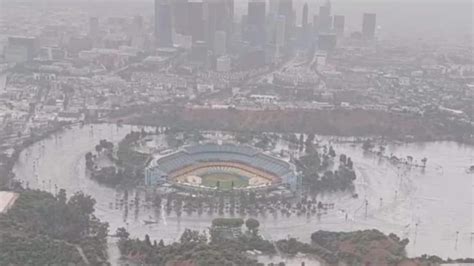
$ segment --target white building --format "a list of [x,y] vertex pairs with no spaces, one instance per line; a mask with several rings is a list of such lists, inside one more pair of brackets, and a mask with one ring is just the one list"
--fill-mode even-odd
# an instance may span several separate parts
[[209,93],[214,92],[214,85],[210,84],[197,84],[197,89],[198,93]]
[[176,34],[174,34],[174,42],[176,46],[182,48],[186,50],[191,50],[192,46],[192,36],[188,35]]
[[226,54],[227,39],[227,35],[225,31],[217,31],[215,32],[214,41],[214,52],[216,56],[222,56]]
[[260,103],[266,104],[271,103],[276,103],[274,102],[278,101],[278,97],[273,95],[264,95],[254,94],[249,97],[254,101]]
[[219,72],[230,72],[231,70],[231,58],[228,56],[222,56],[218,58],[217,59],[216,66],[216,70]]

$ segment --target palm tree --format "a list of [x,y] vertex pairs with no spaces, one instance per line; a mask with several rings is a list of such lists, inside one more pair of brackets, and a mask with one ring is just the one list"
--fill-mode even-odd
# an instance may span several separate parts
[[421,162],[423,163],[423,167],[426,167],[427,159],[426,157],[422,159]]
[[258,228],[260,224],[258,220],[251,218],[249,218],[245,223],[246,226],[251,233],[255,236],[256,236],[258,232]]

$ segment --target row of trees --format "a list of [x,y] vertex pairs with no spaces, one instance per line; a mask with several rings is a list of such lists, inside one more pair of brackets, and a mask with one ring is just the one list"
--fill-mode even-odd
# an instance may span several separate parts
[[241,226],[245,223],[242,219],[219,219],[213,221],[210,230],[210,237],[206,232],[202,232],[186,229],[183,233],[178,242],[165,245],[163,241],[151,241],[148,235],[142,240],[129,238],[129,235],[124,228],[119,228],[116,235],[119,237],[119,248],[124,259],[140,263],[156,265],[236,265],[264,266],[262,264],[248,257],[245,252],[248,250],[260,250],[265,253],[274,254],[275,250],[271,242],[262,239],[258,233],[259,222],[251,218],[245,222],[248,230],[244,233],[231,237],[227,234],[223,234],[225,229],[234,230],[241,230]]
[[419,164],[414,160],[413,156],[409,155],[404,158],[402,157],[400,158],[392,154],[388,155],[385,155],[386,147],[383,145],[378,146],[377,150],[376,146],[371,139],[367,139],[362,143],[362,148],[365,152],[369,153],[373,153],[382,158],[388,159],[389,160],[393,163],[398,164],[403,164],[411,166],[415,166],[425,168],[428,161],[429,160],[425,157],[420,160],[421,164]]
[[240,191],[240,193],[233,191],[227,192],[219,192],[207,194],[203,192],[192,197],[190,195],[184,196],[172,193],[167,194],[164,198],[162,195],[156,195],[151,200],[156,211],[160,212],[163,206],[164,211],[168,214],[175,212],[179,218],[183,213],[190,215],[196,213],[199,215],[206,213],[210,215],[216,214],[220,215],[241,216],[250,215],[255,217],[271,215],[276,218],[279,214],[284,217],[288,217],[294,214],[298,216],[305,215],[317,215],[328,208],[328,205],[317,201],[313,198],[303,197],[297,201],[277,195],[273,195],[269,197],[264,193],[260,193]]
[[[119,247],[124,259],[136,263],[156,265],[252,265],[264,266],[265,265],[249,258],[246,251],[258,250],[263,254],[273,256],[278,248],[279,255],[288,256],[294,256],[300,253],[317,257],[332,265],[342,264],[347,265],[399,265],[403,263],[410,265],[436,265],[443,262],[439,257],[424,255],[418,258],[410,259],[406,256],[405,248],[408,244],[408,239],[401,239],[394,234],[386,235],[376,230],[370,230],[351,232],[338,232],[316,231],[311,236],[312,243],[304,243],[292,238],[279,240],[273,243],[262,238],[258,232],[260,224],[256,219],[228,219],[220,218],[213,220],[208,233],[185,229],[179,241],[166,245],[162,240],[153,242],[147,234],[143,240],[135,239],[130,239],[128,232],[123,228],[118,229],[116,235],[119,239]],[[455,262],[473,262],[473,259],[460,259]],[[242,233],[240,228],[245,224],[247,230]],[[240,231],[240,234],[234,234],[233,231]]]
[[311,139],[308,137],[309,142],[306,144],[307,150],[307,154],[295,160],[295,164],[298,170],[302,173],[303,179],[303,185],[308,188],[311,193],[318,193],[332,191],[351,191],[354,187],[353,182],[356,178],[352,159],[344,154],[340,154],[337,170],[332,170],[335,164],[336,153],[332,146],[324,147],[323,148],[321,153],[313,147]]

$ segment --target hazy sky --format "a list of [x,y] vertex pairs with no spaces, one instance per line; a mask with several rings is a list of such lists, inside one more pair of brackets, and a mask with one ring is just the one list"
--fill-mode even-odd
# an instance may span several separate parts
[[[360,30],[363,12],[377,13],[377,22],[380,33],[392,36],[404,36],[404,38],[424,38],[431,39],[436,38],[440,39],[459,38],[465,40],[472,39],[473,31],[473,18],[474,10],[472,0],[332,0],[332,14],[346,15],[346,33]],[[36,6],[44,4],[45,9],[52,5],[50,1],[64,6],[68,3],[83,2],[91,14],[105,17],[120,15],[131,16],[140,14],[150,18],[153,14],[153,0],[0,0],[4,3],[19,2],[32,2]],[[299,24],[304,2],[309,4],[310,22],[313,15],[318,12],[319,5],[323,4],[327,0],[293,0]],[[246,13],[248,0],[235,0],[236,15]],[[108,3],[114,3],[111,7]]]

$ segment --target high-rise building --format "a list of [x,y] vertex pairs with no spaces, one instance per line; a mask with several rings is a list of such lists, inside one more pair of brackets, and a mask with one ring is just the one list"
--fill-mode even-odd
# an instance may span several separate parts
[[285,16],[282,15],[278,17],[276,23],[276,32],[275,43],[278,49],[284,47],[286,44],[286,35],[285,30],[286,32],[286,28],[285,26],[287,25]]
[[337,38],[336,34],[330,33],[320,33],[318,36],[318,47],[320,50],[329,51],[330,51],[336,48],[337,42]]
[[198,62],[203,64],[208,65],[208,58],[209,60],[208,54],[208,50],[207,43],[204,41],[198,41],[200,40],[193,42],[191,51],[190,55],[190,59],[195,62]]
[[332,27],[331,8],[331,4],[329,0],[324,5],[320,7],[319,14],[318,28],[319,32],[326,33],[330,32],[330,31]]
[[305,32],[307,30],[308,26],[308,5],[306,2],[303,7],[302,16],[302,22],[301,24]]
[[271,16],[276,16],[278,14],[279,8],[279,1],[281,0],[269,0],[268,14]]
[[335,15],[334,18],[333,23],[333,27],[335,32],[338,36],[342,36],[344,35],[345,21],[345,17],[341,15]]
[[204,8],[202,0],[190,0],[188,3],[188,25],[189,33],[192,37],[193,42],[201,41],[205,41],[205,29],[204,12]]
[[210,48],[212,49],[216,31],[225,31],[227,37],[226,44],[229,44],[231,36],[232,36],[233,28],[234,4],[234,0],[205,0],[204,3],[203,15],[205,26],[205,36]]
[[376,14],[372,13],[364,13],[363,17],[362,34],[363,38],[366,39],[371,40],[369,39],[374,39],[375,35],[376,25]]
[[[294,26],[293,5],[293,1],[291,0],[280,0],[279,5],[278,14],[285,17],[285,31],[284,29],[285,35],[285,44],[288,44],[292,36]],[[280,18],[277,19],[281,20]]]
[[171,5],[167,0],[155,0],[155,37],[157,46],[162,47],[168,47],[173,46],[172,35]]
[[185,35],[189,35],[188,22],[188,0],[173,0],[171,1],[172,5],[173,23],[174,29],[177,34]]
[[38,39],[31,37],[9,37],[7,45],[5,48],[4,54],[6,62],[12,62],[17,63],[31,61],[38,54],[39,50],[39,44]]
[[264,0],[252,0],[248,2],[247,30],[248,30],[247,38],[248,36],[249,42],[253,45],[264,46],[266,41],[265,22],[266,22],[265,18],[266,8]]
[[234,0],[224,0],[226,3],[226,10],[227,22],[229,23],[228,28],[229,26],[228,35],[228,39],[233,32],[234,18]]
[[264,0],[250,0],[248,3],[248,24],[253,25],[264,25],[265,21],[265,12],[266,8]]
[[313,18],[313,30],[316,34],[319,30],[319,17],[318,15],[314,15]]
[[215,32],[214,41],[214,47],[213,45],[214,54],[217,56],[221,56],[226,54],[227,48],[227,33],[224,31],[217,31]]
[[144,34],[144,24],[143,17],[139,15],[135,15],[133,19],[132,24],[127,34],[130,41],[130,46],[140,49],[145,49],[146,38],[146,34]]
[[227,37],[227,45],[229,45],[231,41],[234,31],[234,0],[224,0],[224,1],[226,4],[225,9],[226,7],[225,17],[226,15],[226,25],[227,31],[226,29]]
[[205,31],[206,39],[211,49],[213,47],[213,43],[215,39],[215,35],[216,31],[224,31],[227,33],[229,30],[229,22],[228,22],[230,14],[228,14],[229,10],[227,7],[227,1],[219,0],[205,0],[204,11]]

